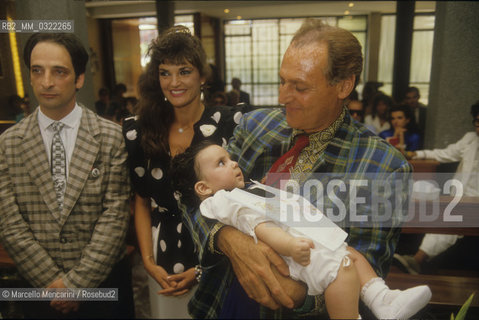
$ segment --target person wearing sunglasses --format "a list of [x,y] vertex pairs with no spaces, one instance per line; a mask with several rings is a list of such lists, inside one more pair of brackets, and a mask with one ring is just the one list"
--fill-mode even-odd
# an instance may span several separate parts
[[369,130],[374,133],[375,132],[375,128],[373,126],[365,124],[364,121],[364,114],[365,116],[364,106],[362,102],[358,100],[357,100],[352,99],[348,104],[349,113],[353,119],[365,125],[365,127]]

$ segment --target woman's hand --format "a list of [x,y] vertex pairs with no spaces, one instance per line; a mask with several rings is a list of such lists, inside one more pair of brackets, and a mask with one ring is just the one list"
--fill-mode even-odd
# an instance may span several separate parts
[[170,282],[174,282],[176,285],[175,287],[165,288],[157,293],[167,296],[177,296],[182,295],[188,292],[192,286],[196,284],[196,279],[195,268],[191,268],[185,271],[185,272],[168,276],[167,280]]
[[163,290],[168,289],[175,288],[178,284],[174,281],[170,281],[168,278],[169,276],[165,269],[160,266],[155,264],[151,258],[147,263],[144,263],[146,269],[150,276],[154,278],[163,289]]

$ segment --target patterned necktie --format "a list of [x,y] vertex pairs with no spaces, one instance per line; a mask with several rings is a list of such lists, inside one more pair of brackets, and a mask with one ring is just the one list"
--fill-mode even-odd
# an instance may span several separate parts
[[267,175],[265,182],[267,185],[279,187],[279,180],[288,180],[290,177],[290,173],[296,162],[301,152],[305,147],[309,145],[309,135],[301,135],[297,137],[295,145],[289,150],[274,163],[271,168]]
[[65,151],[60,135],[61,130],[64,126],[64,124],[60,122],[55,122],[51,124],[51,126],[54,132],[51,148],[51,166],[53,181],[57,199],[60,208],[61,210],[63,206],[64,194],[66,186],[66,156]]

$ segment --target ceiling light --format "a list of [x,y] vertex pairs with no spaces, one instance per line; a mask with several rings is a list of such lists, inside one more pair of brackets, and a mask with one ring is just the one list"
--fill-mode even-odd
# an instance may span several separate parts
[[354,3],[352,2],[351,2],[347,5],[351,8],[354,7]]
[[349,15],[350,13],[350,11],[349,10],[345,10],[344,15]]
[[241,20],[242,18],[242,16],[237,16],[236,19]]
[[224,9],[224,13],[229,13],[231,11],[228,9]]

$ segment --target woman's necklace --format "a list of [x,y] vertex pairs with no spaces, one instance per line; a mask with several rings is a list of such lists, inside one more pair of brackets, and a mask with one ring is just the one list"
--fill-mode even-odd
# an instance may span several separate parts
[[194,122],[189,124],[185,126],[179,126],[177,130],[177,132],[181,134],[190,129],[193,129],[194,124],[198,121],[199,121],[202,115],[204,110],[204,107],[201,103],[200,107],[197,112],[198,113],[195,118],[196,118]]
[[182,127],[178,128],[178,132],[181,133],[182,133],[191,128],[193,127],[189,126],[184,126],[186,127]]

